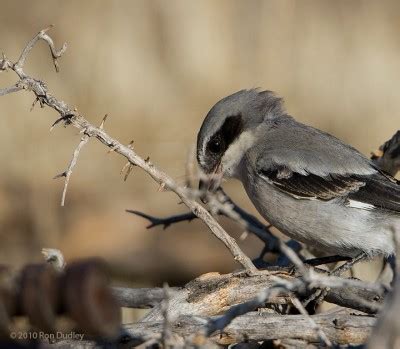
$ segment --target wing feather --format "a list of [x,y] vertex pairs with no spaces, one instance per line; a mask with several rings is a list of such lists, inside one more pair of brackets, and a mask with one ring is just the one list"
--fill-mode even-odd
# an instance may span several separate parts
[[309,199],[327,201],[337,198],[343,198],[346,205],[363,209],[370,209],[379,208],[400,214],[400,184],[393,178],[379,171],[374,164],[355,149],[343,143],[334,137],[315,129],[296,122],[290,118],[265,131],[265,135],[268,139],[258,151],[258,155],[255,161],[256,171],[261,177],[281,190],[297,199]]

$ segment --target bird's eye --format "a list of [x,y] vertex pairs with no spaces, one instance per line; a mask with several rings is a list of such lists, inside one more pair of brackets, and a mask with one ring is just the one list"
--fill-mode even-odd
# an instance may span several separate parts
[[222,143],[220,139],[216,138],[216,139],[211,140],[208,145],[208,147],[209,151],[215,154],[220,153],[222,149]]

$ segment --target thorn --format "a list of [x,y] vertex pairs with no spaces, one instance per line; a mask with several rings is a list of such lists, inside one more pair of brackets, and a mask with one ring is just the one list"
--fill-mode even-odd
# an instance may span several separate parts
[[146,162],[144,163],[149,163],[150,159],[149,155],[144,161]]
[[53,178],[53,179],[57,179],[62,177],[66,177],[67,174],[65,170],[64,172],[63,172],[59,174],[54,177]]
[[131,172],[133,168],[133,167],[130,163],[128,167],[128,168],[124,177],[124,181],[125,181],[127,180],[129,175]]
[[55,66],[56,73],[60,73],[58,72],[60,71],[58,62],[57,58],[53,58],[54,68]]
[[36,97],[31,106],[30,111],[31,112],[32,112],[34,108],[39,100],[39,99],[40,98]]
[[39,32],[43,34],[47,32],[54,27],[54,24],[50,24],[49,26]]
[[165,185],[167,185],[163,182],[161,183],[160,184],[158,189],[158,193],[159,192],[165,191]]
[[56,125],[62,121],[65,121],[66,125],[67,124],[69,123],[69,119],[73,117],[75,115],[73,114],[65,114],[67,115],[63,115],[56,120],[52,125],[50,129],[50,133],[53,130]]
[[104,116],[101,123],[99,127],[100,129],[104,129],[104,125],[106,120],[107,120],[108,116],[108,114],[104,114],[106,115]]
[[249,235],[247,231],[244,231],[240,236],[239,240],[240,239],[242,241],[244,241],[248,236]]
[[120,175],[122,175],[125,170],[130,164],[130,162],[127,162],[122,168],[120,172]]
[[133,149],[134,140],[131,140],[127,147],[130,149]]
[[[109,154],[115,151],[118,147],[118,145],[113,145],[111,149],[110,147],[110,150],[106,153]],[[110,146],[112,145],[111,143]]]

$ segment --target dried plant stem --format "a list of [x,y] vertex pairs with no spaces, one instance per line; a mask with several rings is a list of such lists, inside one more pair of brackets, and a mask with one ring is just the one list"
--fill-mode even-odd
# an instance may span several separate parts
[[[87,142],[91,138],[95,138],[116,153],[121,155],[127,159],[131,165],[138,166],[146,172],[160,185],[176,193],[184,204],[198,217],[204,222],[218,239],[223,242],[232,254],[235,260],[242,265],[242,267],[251,272],[255,272],[257,270],[249,257],[244,254],[236,242],[221,226],[207,210],[194,199],[192,199],[188,190],[177,185],[171,177],[153,165],[148,159],[144,159],[137,154],[129,145],[124,145],[104,132],[103,125],[96,127],[90,123],[74,109],[69,107],[65,102],[54,97],[48,90],[46,84],[27,75],[23,70],[26,59],[28,55],[38,41],[43,39],[49,46],[56,70],[58,70],[58,66],[57,59],[61,57],[65,51],[67,47],[65,43],[60,50],[56,50],[53,41],[46,33],[51,27],[51,26],[39,32],[33,39],[31,39],[27,44],[17,62],[14,63],[4,57],[0,61],[0,70],[11,70],[15,72],[20,79],[15,86],[19,86],[34,93],[41,106],[48,106],[58,112],[60,116],[53,125],[53,127],[62,121],[66,125],[70,125],[81,131],[84,135],[81,142],[75,151],[69,167],[63,176],[66,178],[63,193],[62,204],[64,203],[66,191],[71,173],[81,149]],[[13,90],[13,86],[7,90]]]

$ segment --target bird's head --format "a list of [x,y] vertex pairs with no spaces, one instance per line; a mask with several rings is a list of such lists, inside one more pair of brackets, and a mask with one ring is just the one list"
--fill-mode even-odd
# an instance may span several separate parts
[[258,91],[256,88],[251,90],[242,90],[224,98],[215,104],[208,113],[205,118],[198,134],[197,143],[197,159],[199,166],[208,179],[200,184],[202,188],[212,190],[218,187],[223,176],[234,176],[238,165],[244,154],[256,141],[256,136],[255,129],[267,119],[273,119],[283,113],[282,100],[270,91]]

